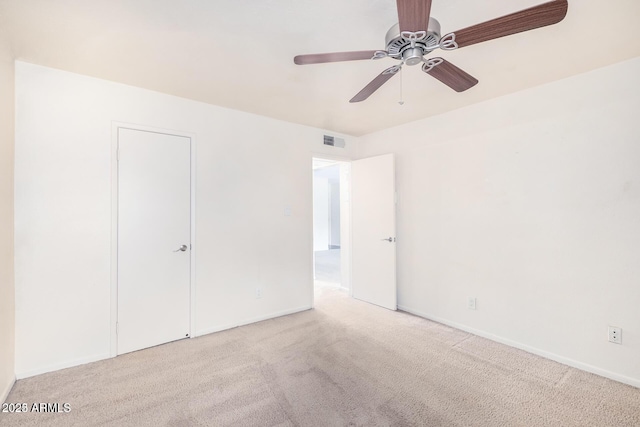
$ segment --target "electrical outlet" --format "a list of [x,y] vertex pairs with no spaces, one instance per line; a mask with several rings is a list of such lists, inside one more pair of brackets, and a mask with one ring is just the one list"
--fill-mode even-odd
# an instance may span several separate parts
[[472,310],[476,310],[476,298],[474,297],[468,297],[468,309]]
[[257,287],[256,290],[256,299],[260,299],[262,296],[262,289],[261,287]]
[[608,340],[613,343],[620,344],[622,343],[622,339],[621,334],[622,330],[618,327],[610,326],[608,328]]

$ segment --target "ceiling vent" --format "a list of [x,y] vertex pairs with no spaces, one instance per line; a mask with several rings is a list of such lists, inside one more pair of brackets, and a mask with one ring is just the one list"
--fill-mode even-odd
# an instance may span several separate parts
[[345,140],[342,138],[337,138],[332,136],[324,135],[324,145],[332,146],[342,148],[346,147],[345,146]]

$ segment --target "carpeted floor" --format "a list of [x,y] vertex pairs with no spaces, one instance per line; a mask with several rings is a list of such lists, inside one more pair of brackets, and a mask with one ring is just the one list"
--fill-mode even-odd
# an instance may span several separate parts
[[321,287],[316,298],[316,309],[189,340],[184,340],[111,359],[18,381],[6,402],[50,402],[71,403],[71,413],[0,414],[0,426],[85,426],[104,425],[127,426],[206,426],[210,425],[269,426],[425,425],[432,426],[640,426],[640,390],[587,373],[408,314],[390,311],[348,298],[343,292]]

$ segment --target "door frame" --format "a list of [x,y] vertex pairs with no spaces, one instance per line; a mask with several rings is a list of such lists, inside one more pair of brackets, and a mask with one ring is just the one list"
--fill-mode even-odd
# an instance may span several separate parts
[[196,225],[196,141],[196,135],[192,133],[117,121],[112,121],[111,128],[111,249],[110,264],[111,268],[110,283],[110,357],[117,357],[117,352],[118,286],[118,153],[118,130],[122,128],[139,131],[150,132],[189,138],[190,142],[190,236],[191,241],[190,260],[190,303],[189,338],[195,338],[195,289],[196,267],[195,263],[197,246],[195,229]]
[[[313,160],[317,159],[333,161],[350,165],[353,159],[348,157],[317,152],[311,152],[311,159],[310,185],[311,189],[311,254],[311,266],[312,276],[310,286],[310,293],[311,307],[315,307],[315,298],[314,294],[315,284],[315,279],[313,276],[315,269],[314,244],[313,239],[314,233],[313,210]],[[348,233],[348,242],[343,249],[341,242],[341,248],[346,255],[347,273],[342,266],[343,259],[341,257],[341,288],[344,288],[343,284],[346,277],[348,284],[348,295],[352,298],[353,286],[352,288],[351,267],[352,258],[351,255],[352,238],[351,227],[351,180],[349,171],[349,178],[347,184],[349,198],[348,209],[344,213],[341,206],[341,228],[346,224],[349,228]]]

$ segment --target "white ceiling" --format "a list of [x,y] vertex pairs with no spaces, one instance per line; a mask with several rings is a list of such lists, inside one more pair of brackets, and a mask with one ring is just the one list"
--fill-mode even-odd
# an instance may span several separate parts
[[320,178],[318,177],[326,178],[330,184],[336,184],[340,182],[340,164],[335,163],[331,165],[319,168],[313,170],[313,174],[314,178]]
[[329,167],[335,165],[339,163],[339,161],[326,159],[317,158],[313,158],[312,162],[312,166],[313,170],[315,170]]
[[[16,59],[137,86],[222,106],[357,136],[429,116],[573,75],[640,55],[640,0],[569,0],[569,11],[565,20],[556,25],[440,54],[478,79],[480,84],[460,95],[414,67],[404,67],[402,79],[395,77],[363,103],[351,104],[347,101],[385,68],[395,63],[392,59],[298,66],[292,63],[296,54],[384,49],[384,34],[397,20],[395,0],[35,0],[0,0],[0,24],[11,41]],[[443,34],[538,4],[545,0],[433,0],[432,15],[440,21]],[[398,105],[401,80],[404,88],[404,105]]]

